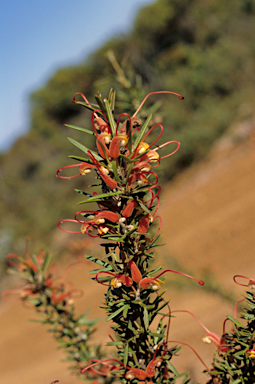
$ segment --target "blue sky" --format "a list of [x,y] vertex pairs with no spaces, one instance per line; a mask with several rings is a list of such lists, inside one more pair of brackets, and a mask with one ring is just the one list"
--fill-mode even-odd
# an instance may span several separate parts
[[128,31],[131,26],[137,11],[141,6],[151,3],[152,0],[56,0],[0,0],[1,7],[0,24],[1,41],[0,48],[0,151],[6,150],[15,140],[19,136],[29,129],[29,94],[47,81],[47,80],[59,67],[79,62],[112,36]]

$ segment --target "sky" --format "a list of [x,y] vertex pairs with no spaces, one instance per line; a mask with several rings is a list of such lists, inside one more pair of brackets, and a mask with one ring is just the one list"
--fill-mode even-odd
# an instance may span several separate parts
[[29,128],[29,97],[30,93],[46,83],[58,68],[67,65],[78,63],[84,59],[92,52],[110,38],[115,35],[127,32],[131,27],[136,14],[139,8],[152,2],[152,0],[35,0],[0,0],[1,9],[0,22],[0,32],[1,36],[0,47],[0,151],[6,151],[19,136],[25,133]]

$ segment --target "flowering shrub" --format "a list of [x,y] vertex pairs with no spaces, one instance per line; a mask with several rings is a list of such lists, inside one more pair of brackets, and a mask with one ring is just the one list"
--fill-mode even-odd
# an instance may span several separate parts
[[[159,145],[164,127],[158,123],[151,126],[152,114],[143,122],[137,116],[144,103],[150,95],[165,93],[181,96],[172,92],[155,92],[146,97],[132,116],[123,113],[115,119],[114,113],[115,93],[111,91],[108,99],[101,100],[100,95],[96,96],[97,105],[89,102],[82,93],[75,94],[73,102],[91,110],[92,130],[73,126],[68,126],[94,136],[97,150],[93,150],[70,138],[70,142],[84,152],[86,157],[70,156],[79,163],[60,168],[57,172],[58,177],[68,179],[80,176],[84,177],[91,172],[95,172],[97,184],[92,186],[100,187],[100,192],[75,190],[86,197],[80,204],[94,203],[94,210],[83,209],[76,212],[73,219],[62,219],[58,224],[60,229],[69,233],[81,233],[92,238],[100,238],[105,252],[103,259],[87,255],[87,259],[96,264],[97,268],[91,272],[94,282],[106,287],[104,306],[107,316],[105,322],[111,321],[115,335],[107,345],[116,347],[116,355],[105,358],[107,351],[103,355],[99,346],[91,347],[89,342],[95,320],[88,320],[85,315],[76,318],[72,300],[82,293],[65,280],[66,273],[60,278],[53,267],[49,267],[50,256],[40,252],[36,257],[30,257],[26,249],[25,258],[15,255],[9,255],[8,260],[16,274],[26,279],[26,285],[19,290],[5,291],[4,296],[9,297],[16,295],[26,302],[35,306],[36,310],[42,317],[42,322],[51,324],[51,330],[61,346],[66,349],[70,361],[76,362],[74,368],[86,379],[110,383],[115,380],[130,384],[175,383],[181,378],[183,384],[190,382],[187,373],[179,374],[171,362],[172,357],[180,350],[182,344],[192,349],[204,366],[209,378],[208,383],[254,383],[255,333],[255,303],[253,293],[247,292],[246,300],[249,306],[243,316],[247,323],[244,327],[237,319],[236,310],[233,318],[229,315],[224,323],[223,335],[219,336],[207,329],[194,314],[184,310],[178,311],[171,311],[169,304],[164,298],[164,291],[160,291],[169,272],[188,277],[203,286],[204,282],[182,272],[168,269],[163,271],[161,267],[153,268],[153,250],[160,235],[161,219],[157,214],[159,203],[160,186],[154,169],[158,167],[163,159],[172,155],[179,149],[180,144],[174,140]],[[171,315],[177,312],[187,312],[207,331],[203,341],[215,343],[217,348],[212,369],[208,368],[192,347],[187,344],[169,339]],[[170,147],[169,154],[162,156],[160,150],[166,146]],[[231,331],[225,332],[226,321],[231,323]],[[255,280],[249,279],[248,287],[254,288]],[[247,278],[237,275],[234,279],[239,285],[238,278]],[[158,228],[153,232],[152,226],[156,222]],[[80,95],[84,101],[77,100]]]
[[81,297],[83,293],[82,290],[75,288],[71,282],[67,282],[66,279],[70,268],[82,262],[81,260],[72,264],[61,274],[57,265],[53,263],[50,267],[50,262],[52,255],[41,251],[35,256],[30,256],[28,252],[28,248],[26,245],[24,258],[15,254],[8,254],[7,261],[12,267],[9,272],[22,278],[27,282],[19,289],[12,289],[4,291],[1,295],[8,300],[15,300],[20,299],[24,304],[35,308],[42,324],[47,324],[50,326],[49,330],[57,341],[59,347],[63,348],[68,355],[67,361],[74,362],[72,369],[78,374],[81,364],[89,360],[93,356],[102,356],[99,344],[93,347],[87,344],[95,330],[94,325],[97,319],[87,319],[88,313],[80,316],[75,316],[74,299]]

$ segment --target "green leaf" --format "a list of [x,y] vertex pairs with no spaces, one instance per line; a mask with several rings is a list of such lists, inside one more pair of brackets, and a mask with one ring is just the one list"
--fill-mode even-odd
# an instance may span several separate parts
[[[98,272],[105,271],[112,271],[112,267],[110,266],[106,268],[102,268],[89,271],[88,274],[97,274]],[[113,278],[114,277],[108,276],[109,279],[109,277]]]
[[116,234],[114,235],[109,235],[105,234],[107,235],[102,235],[101,238],[106,239],[110,239],[111,241],[120,242],[122,241],[122,235],[117,236]]
[[110,316],[109,315],[105,321],[106,321],[106,322],[112,319],[122,312],[125,308],[126,306],[123,307],[123,306],[120,308],[112,314]]
[[122,183],[122,181],[119,176],[118,173],[116,161],[112,161],[111,163],[114,175],[115,180],[121,183]]
[[150,114],[145,122],[138,135],[134,143],[133,148],[131,153],[133,153],[136,148],[139,144],[142,139],[143,136],[152,118],[152,114]]
[[146,207],[142,202],[142,201],[138,199],[136,200],[139,205],[147,214],[151,215],[152,214],[151,210]]
[[127,366],[128,360],[128,356],[129,344],[127,343],[124,350],[124,366]]
[[146,274],[148,276],[150,276],[162,269],[162,267],[160,266],[151,271]]
[[110,266],[107,262],[103,261],[102,260],[92,256],[85,256],[87,259],[93,262],[102,266],[110,268],[108,267]]
[[125,344],[121,341],[114,341],[110,342],[106,342],[108,343],[105,345],[110,346],[122,346]]
[[48,267],[52,257],[52,254],[46,254],[43,264],[42,269],[43,272],[45,272]]
[[84,158],[79,156],[73,155],[69,155],[68,157],[73,159],[76,160],[84,162],[91,164],[93,164],[93,162],[89,159]]
[[130,163],[131,161],[129,158],[122,154],[120,154],[120,157],[124,159],[126,161],[124,162]]
[[115,104],[116,91],[113,91],[113,89],[110,89],[108,100],[110,107],[112,112],[114,112]]
[[168,303],[169,302],[165,302],[164,304],[159,307],[159,308],[152,312],[155,313],[156,313],[162,310]]
[[107,99],[104,99],[104,102],[105,106],[108,119],[108,121],[112,131],[112,135],[113,133],[115,136],[116,125],[111,108],[109,103]]
[[[12,268],[8,268],[7,271],[8,274],[10,274],[18,276],[22,278],[26,278],[24,273],[22,273]],[[30,278],[30,274],[25,274],[27,275],[27,279],[29,279]]]
[[96,318],[94,319],[87,319],[89,320],[81,319],[79,322],[79,324],[84,325],[93,325],[97,322],[103,320],[100,318]]
[[123,317],[126,318],[128,313],[129,307],[130,309],[130,304],[128,304],[124,307],[126,308],[123,310]]
[[233,317],[229,315],[225,316],[239,327],[244,328],[245,328],[245,326],[241,324],[238,320]]
[[143,316],[145,328],[148,329],[149,325],[149,321],[148,312],[146,308],[144,308],[144,314]]
[[99,109],[99,105],[98,105],[94,103],[89,103],[89,104],[85,102],[79,101],[75,101],[75,104],[81,105],[88,109],[92,111],[99,110],[97,113],[102,115],[102,113]]
[[108,197],[114,196],[116,195],[120,195],[124,193],[120,191],[116,191],[118,192],[113,192],[105,193],[100,195],[94,196],[84,201],[80,202],[78,203],[80,204],[85,203],[89,202],[87,203],[99,201]]
[[133,168],[135,164],[133,163],[129,165],[128,172],[127,172],[125,181],[126,183],[127,184],[131,173]]
[[68,140],[74,145],[82,151],[86,153],[87,155],[89,150],[90,151],[98,161],[102,161],[103,160],[101,156],[100,156],[95,152],[91,150],[87,147],[84,145],[83,145],[75,140],[69,137],[68,136]]
[[98,104],[99,108],[103,113],[104,114],[106,114],[106,110],[101,98],[99,95],[95,95],[95,98]]
[[78,189],[73,189],[78,193],[92,197],[94,195],[92,195],[88,193]]
[[80,131],[87,133],[91,135],[95,135],[94,131],[91,131],[87,129],[76,126],[65,124],[64,124],[66,127],[74,129]]
[[158,333],[148,332],[149,336],[154,337],[160,338],[164,338],[165,336],[165,334],[163,333]]
[[170,362],[171,361],[166,361],[167,365],[172,372],[176,375],[179,376],[179,374],[177,370],[175,368]]

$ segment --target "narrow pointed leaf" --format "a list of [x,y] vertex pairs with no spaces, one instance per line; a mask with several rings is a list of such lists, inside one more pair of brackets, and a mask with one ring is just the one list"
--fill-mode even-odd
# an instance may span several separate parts
[[73,159],[76,160],[84,162],[91,164],[93,164],[93,162],[89,159],[84,158],[79,156],[73,155],[69,155],[68,157]]
[[86,200],[79,203],[80,204],[94,202],[99,201],[108,197],[114,196],[116,195],[120,195],[124,193],[121,191],[115,191],[117,192],[112,192],[106,193],[99,195],[94,196]]
[[116,122],[115,122],[111,108],[107,99],[104,99],[105,106],[108,119],[110,127],[111,127],[112,133],[115,133],[116,127]]
[[147,329],[149,326],[149,321],[148,312],[146,308],[144,308],[144,316],[143,316],[145,328]]
[[120,183],[122,183],[122,181],[119,176],[118,173],[116,161],[112,161],[111,163],[114,175],[115,180],[116,180]]
[[179,376],[179,374],[177,370],[175,368],[170,362],[171,361],[167,361],[167,364],[169,368],[174,374]]
[[95,95],[95,98],[98,103],[99,109],[104,113],[102,114],[106,114],[106,110],[101,98],[102,97],[100,97],[97,95]]
[[87,259],[95,263],[105,267],[109,267],[109,264],[106,262],[96,258],[92,256],[85,256]]
[[120,308],[112,314],[110,316],[109,315],[105,321],[106,321],[106,322],[112,319],[121,313],[125,308],[122,307]]
[[74,145],[81,150],[87,154],[88,154],[88,151],[90,151],[98,161],[102,161],[103,159],[95,152],[89,149],[89,148],[73,139],[69,137],[68,136],[68,140]]
[[52,254],[46,254],[43,264],[42,269],[43,272],[45,272],[45,269],[46,271],[52,258]]
[[142,139],[142,137],[143,137],[146,130],[149,125],[150,122],[152,118],[152,114],[150,114],[144,124],[135,140],[134,145],[133,143],[133,148],[132,152],[134,151],[139,144]]
[[89,130],[85,128],[83,128],[76,126],[72,125],[64,124],[66,127],[74,129],[80,131],[87,133],[91,135],[95,135],[94,131]]
[[128,356],[129,344],[127,343],[124,350],[124,366],[127,366],[128,360]]
[[225,316],[239,327],[244,328],[244,324],[243,326],[238,320],[233,317],[229,315]]

